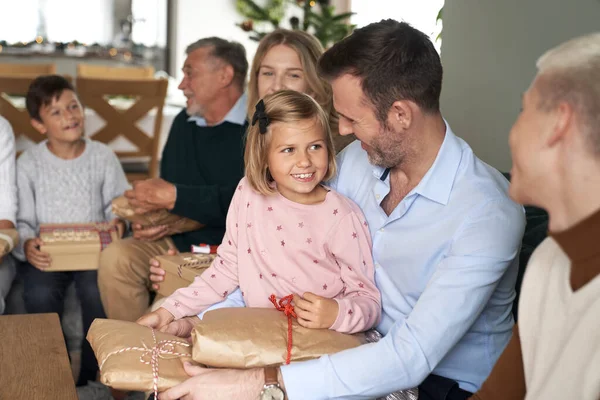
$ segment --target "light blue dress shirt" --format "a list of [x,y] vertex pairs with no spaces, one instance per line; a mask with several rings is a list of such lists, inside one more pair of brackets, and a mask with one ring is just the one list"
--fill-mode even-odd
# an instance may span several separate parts
[[[384,336],[381,341],[310,361],[294,363],[281,368],[289,400],[352,399],[372,399],[395,391],[416,387],[431,373],[456,380],[463,390],[476,391],[488,375],[510,338],[513,321],[511,310],[518,267],[518,254],[525,225],[524,209],[510,200],[507,194],[508,182],[499,172],[476,158],[470,147],[447,127],[445,138],[435,162],[417,186],[403,199],[388,217],[379,205],[389,191],[389,178],[383,169],[370,164],[358,141],[351,144],[338,156],[339,174],[330,186],[355,201],[362,209],[369,224],[373,240],[373,253],[376,269],[375,278],[382,295],[383,314],[377,329]],[[234,293],[229,306],[239,306],[243,304]]]
[[[227,121],[228,122],[234,123],[239,125],[243,125],[246,119],[247,105],[247,95],[245,92],[237,101],[224,118],[224,119],[214,125],[217,126]],[[188,116],[188,122],[195,122],[198,126],[203,127],[208,126],[206,119],[200,116]]]

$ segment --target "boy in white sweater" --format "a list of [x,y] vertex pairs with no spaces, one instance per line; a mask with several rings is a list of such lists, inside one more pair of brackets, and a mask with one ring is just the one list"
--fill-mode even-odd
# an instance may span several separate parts
[[[97,284],[97,271],[43,272],[53,262],[48,254],[40,251],[39,225],[45,223],[86,223],[111,221],[118,226],[121,236],[126,225],[112,214],[111,205],[112,200],[123,193],[129,186],[121,165],[112,150],[104,144],[84,138],[84,110],[71,84],[61,76],[52,75],[38,77],[31,83],[26,99],[26,104],[33,127],[48,138],[22,154],[17,162],[17,179],[19,208],[17,222],[21,243],[14,251],[15,256],[25,262],[19,270],[23,277],[25,307],[29,313],[57,313],[62,316],[65,292],[69,284],[74,281],[82,310],[84,338],[94,318],[105,318]],[[89,344],[84,340],[82,345],[81,368],[77,385],[83,385],[96,379],[97,363]]]
[[[0,229],[11,229],[15,227],[17,208],[17,194],[15,176],[15,138],[11,127],[8,121],[0,116]],[[0,256],[0,314],[3,314],[5,307],[5,299],[10,289],[13,280],[15,276],[15,261],[10,254],[3,257]]]

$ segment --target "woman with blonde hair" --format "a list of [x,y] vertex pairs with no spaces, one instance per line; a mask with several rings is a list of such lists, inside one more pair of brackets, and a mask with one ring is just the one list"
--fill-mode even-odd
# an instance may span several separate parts
[[250,71],[248,90],[248,120],[251,120],[255,106],[259,100],[269,94],[286,89],[306,93],[315,99],[327,114],[336,152],[340,151],[354,139],[353,135],[341,136],[338,131],[338,117],[333,107],[332,92],[331,87],[328,82],[319,77],[317,71],[317,61],[324,51],[319,41],[313,36],[303,31],[295,30],[276,29],[261,40],[254,57]]

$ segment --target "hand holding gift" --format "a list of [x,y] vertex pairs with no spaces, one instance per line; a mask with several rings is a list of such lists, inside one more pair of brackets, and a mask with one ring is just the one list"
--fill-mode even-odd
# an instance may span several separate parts
[[149,313],[139,318],[135,323],[155,329],[160,329],[164,327],[174,320],[174,316],[168,311],[164,308],[160,307],[155,311]]
[[133,209],[136,214],[144,214],[148,212],[163,209],[171,210],[174,207],[177,195],[176,186],[160,178],[153,178],[140,181],[133,182],[133,189],[126,191],[125,196],[129,201]]
[[302,326],[308,328],[314,328],[329,329],[337,319],[339,310],[339,306],[336,300],[327,298],[308,292],[301,297],[295,294],[293,301],[298,322]]
[[35,267],[41,270],[43,270],[50,267],[52,261],[50,255],[46,252],[41,251],[40,248],[45,243],[39,238],[34,238],[26,241],[24,247],[25,256],[28,262]]
[[125,195],[117,198],[113,200],[112,205],[113,213],[121,218],[131,222],[134,233],[134,237],[141,240],[153,241],[169,235],[201,229],[204,225],[198,222],[171,213],[165,208],[161,208],[144,211],[145,208],[135,206],[136,202],[135,197],[132,201],[131,197],[135,196],[133,191],[127,191]]

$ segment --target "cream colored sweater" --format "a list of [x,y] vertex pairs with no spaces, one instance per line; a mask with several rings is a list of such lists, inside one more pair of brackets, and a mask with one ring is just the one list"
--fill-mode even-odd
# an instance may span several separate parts
[[[600,396],[600,275],[575,292],[570,287],[571,262],[563,250],[554,238],[548,237],[535,251],[528,264],[522,288],[522,293],[519,305],[519,330],[522,352],[523,366],[527,391],[525,400],[564,400],[568,399],[587,400],[598,400]],[[596,237],[597,242],[600,247],[600,237]]]

